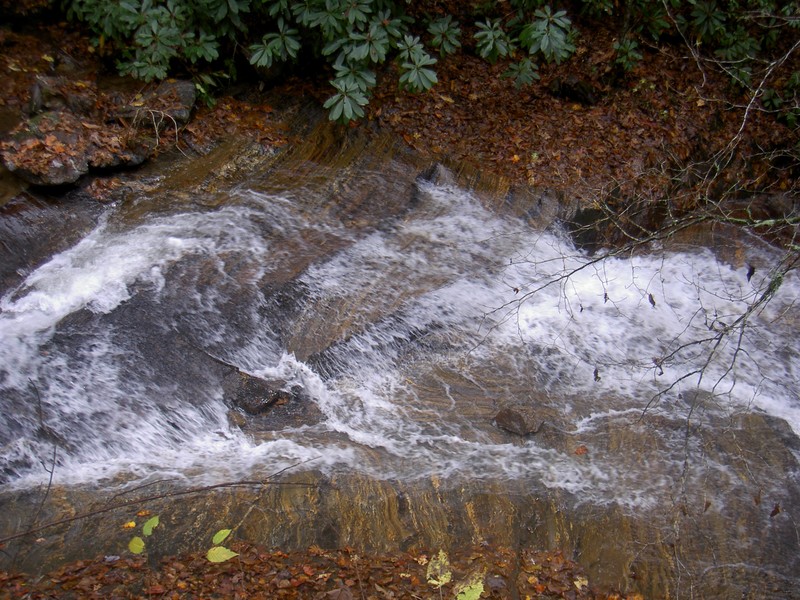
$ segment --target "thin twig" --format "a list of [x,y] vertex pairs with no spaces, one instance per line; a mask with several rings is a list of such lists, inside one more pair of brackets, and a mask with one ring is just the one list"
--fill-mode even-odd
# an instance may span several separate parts
[[319,487],[319,484],[298,482],[283,482],[271,481],[270,479],[302,464],[316,459],[312,458],[288,466],[262,480],[249,481],[245,480],[215,484],[191,489],[171,491],[131,500],[61,519],[31,528],[25,531],[0,538],[0,544],[24,537],[50,528],[88,518],[113,511],[162,499],[177,497],[208,492],[218,489],[236,487],[245,487],[273,485],[294,485],[304,487]]

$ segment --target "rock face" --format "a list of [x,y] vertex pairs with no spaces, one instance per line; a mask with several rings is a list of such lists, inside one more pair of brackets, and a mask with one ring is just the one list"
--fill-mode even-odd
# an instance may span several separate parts
[[53,186],[72,184],[93,169],[104,169],[139,165],[150,157],[157,147],[159,134],[167,127],[178,128],[189,120],[196,96],[194,85],[190,82],[165,82],[154,90],[129,102],[113,99],[100,94],[92,82],[69,80],[63,77],[40,76],[31,90],[30,116],[11,132],[10,139],[0,144],[0,154],[6,167],[21,178],[34,185]]
[[[559,378],[558,355],[529,345],[530,358],[498,355],[490,364],[472,364],[466,373],[436,358],[446,343],[416,331],[410,339],[390,340],[392,352],[420,349],[405,387],[425,396],[427,419],[442,420],[451,410],[451,394],[460,396],[459,415],[471,426],[463,434],[492,441],[492,447],[531,446],[542,456],[541,475],[520,481],[458,476],[381,480],[359,472],[290,470],[277,485],[161,498],[140,506],[164,518],[151,546],[168,552],[203,549],[214,531],[242,522],[236,537],[283,549],[350,546],[366,551],[465,547],[468,543],[494,544],[522,552],[527,548],[557,549],[585,564],[592,582],[608,589],[621,589],[649,598],[799,598],[800,549],[792,509],[800,504],[798,438],[785,422],[754,412],[720,414],[712,398],[689,393],[663,410],[631,415],[612,409],[604,416],[585,408],[582,428],[571,427],[579,415],[564,416],[577,399],[545,394],[546,382],[506,377],[533,363],[551,366],[546,374]],[[223,360],[230,355],[205,342],[207,327],[191,321],[186,288],[203,293],[218,266],[207,256],[198,256],[171,267],[170,281],[151,303],[144,284],[111,321],[115,348],[128,339],[126,356],[145,357],[155,388],[180,387],[185,401],[203,403],[221,387],[232,421],[249,435],[283,436],[282,428],[322,418],[312,399],[299,387],[252,377]],[[377,293],[399,274],[397,269],[348,296],[315,299],[298,280],[298,274],[344,246],[335,237],[312,234],[305,246],[280,237],[283,253],[270,258],[282,268],[259,281],[258,298],[282,323],[274,328],[281,346],[302,360],[319,355],[317,374],[335,376],[337,342],[399,312],[397,294]],[[336,157],[336,169],[361,164],[361,173],[387,172],[395,155],[370,151],[360,163],[338,139],[308,136],[305,147],[284,156],[259,184],[272,191],[299,181],[332,191],[308,197],[306,210],[325,216],[334,213],[354,235],[403,218],[412,184],[348,173],[333,180],[319,177],[321,157]],[[35,544],[23,536],[0,553],[0,569],[19,556],[15,568],[42,569],[65,559],[124,553],[133,532],[121,528],[141,507],[126,506],[42,530]],[[41,489],[0,489],[0,535],[15,534],[31,521],[30,506],[42,506],[37,523],[57,521],[119,502],[183,489],[183,481],[157,481],[143,490],[135,480],[125,496],[118,495],[120,484],[52,488],[43,502]],[[235,173],[250,185],[259,178],[206,158],[184,171],[166,172],[157,189],[117,213],[131,224],[167,201],[189,203],[200,180],[222,198],[228,184],[219,173]],[[21,255],[0,260],[0,273],[11,285],[44,258],[46,252],[27,242],[48,232],[39,223],[50,207],[12,203],[0,231],[0,250]],[[231,324],[228,347],[240,348],[257,324],[241,306],[244,286],[230,288],[217,320]],[[108,317],[88,310],[61,322],[54,344],[70,356],[82,356],[88,324]],[[526,217],[544,214],[547,203],[502,189],[486,203]],[[603,485],[609,477],[619,502],[593,502],[592,491],[578,485],[587,474]],[[224,282],[249,280],[248,261],[227,260]],[[387,454],[380,448],[364,447],[365,461],[383,462]],[[437,166],[428,178],[446,185],[450,174]],[[564,488],[550,483],[567,468]],[[181,422],[173,420],[170,434],[180,439]],[[331,434],[337,432],[311,431],[308,438]],[[627,474],[644,470],[646,477],[633,479]],[[486,457],[501,467],[502,455]],[[209,184],[209,164],[218,175]]]

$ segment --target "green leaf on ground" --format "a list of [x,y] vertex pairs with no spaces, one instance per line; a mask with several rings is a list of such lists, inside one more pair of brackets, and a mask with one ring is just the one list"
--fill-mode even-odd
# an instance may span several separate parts
[[140,554],[144,551],[145,545],[144,541],[140,536],[135,536],[129,541],[128,548],[133,554]]
[[215,533],[212,539],[212,543],[215,545],[221,544],[230,534],[232,530],[230,529],[222,529]]
[[142,527],[142,531],[144,536],[148,536],[152,535],[153,530],[159,525],[160,522],[158,514],[149,519],[144,523]]
[[219,563],[224,562],[238,555],[239,554],[221,546],[214,546],[208,550],[206,557],[211,563]]

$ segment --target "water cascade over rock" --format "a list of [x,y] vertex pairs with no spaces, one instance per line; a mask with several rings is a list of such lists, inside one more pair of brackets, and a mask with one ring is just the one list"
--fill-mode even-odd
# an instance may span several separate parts
[[[36,214],[57,227],[70,206],[55,209],[25,201],[2,216],[4,283],[0,305],[0,394],[5,420],[0,428],[1,536],[26,530],[39,503],[38,524],[137,497],[154,496],[145,507],[164,516],[163,552],[196,549],[214,530],[234,524],[256,503],[236,535],[283,548],[352,546],[368,551],[481,544],[562,550],[586,568],[595,584],[657,596],[799,598],[800,549],[794,515],[800,499],[797,464],[800,403],[798,396],[797,277],[791,276],[738,342],[724,342],[707,365],[701,340],[720,322],[735,318],[768,275],[747,276],[748,264],[767,263],[772,249],[728,236],[593,263],[558,225],[572,211],[549,193],[514,190],[504,181],[428,163],[398,150],[390,139],[343,137],[321,124],[304,143],[277,157],[231,144],[200,160],[180,159],[163,172],[145,171],[138,189],[124,193],[68,238],[26,258],[22,251]],[[16,566],[40,569],[66,558],[121,552],[129,535],[118,527],[126,512],[108,512],[40,532],[41,542],[15,541]],[[257,482],[283,471],[279,485],[235,487],[189,496],[159,498],[160,493],[230,481]],[[699,349],[654,365],[653,359],[680,342]],[[706,378],[683,377],[702,363]],[[51,469],[53,487],[42,504]]]

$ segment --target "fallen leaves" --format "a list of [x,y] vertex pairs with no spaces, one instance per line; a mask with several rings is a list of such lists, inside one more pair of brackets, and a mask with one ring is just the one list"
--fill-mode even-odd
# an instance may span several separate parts
[[[30,577],[0,572],[0,597],[42,599],[56,597],[106,598],[111,597],[214,598],[346,600],[364,599],[375,600],[439,597],[439,592],[431,587],[433,581],[444,598],[467,600],[520,597],[580,600],[598,600],[623,599],[621,595],[592,592],[588,579],[579,566],[556,552],[513,551],[484,546],[430,554],[397,553],[384,555],[356,555],[352,549],[324,550],[315,545],[305,552],[268,551],[260,547],[237,541],[235,559],[211,564],[202,553],[164,558],[157,570],[149,570],[142,556],[103,558],[66,565],[45,577]],[[515,583],[513,574],[520,571]]]

